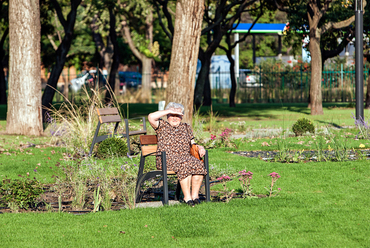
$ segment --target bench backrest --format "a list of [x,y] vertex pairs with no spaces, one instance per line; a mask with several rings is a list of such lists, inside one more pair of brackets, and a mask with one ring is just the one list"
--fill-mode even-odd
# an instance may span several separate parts
[[100,124],[105,123],[120,122],[122,121],[121,117],[117,108],[98,108],[97,111],[99,119]]
[[140,142],[141,146],[142,156],[155,155],[155,153],[157,149],[157,136],[155,135],[141,135],[140,138]]

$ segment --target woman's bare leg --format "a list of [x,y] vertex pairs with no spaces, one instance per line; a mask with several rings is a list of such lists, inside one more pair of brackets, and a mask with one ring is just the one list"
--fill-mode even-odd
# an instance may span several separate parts
[[190,189],[192,180],[192,176],[189,176],[184,179],[180,181],[180,185],[183,192],[184,197],[184,201],[186,202],[190,200],[192,200],[191,193]]
[[193,200],[199,198],[199,192],[203,179],[204,176],[202,175],[193,175],[192,177],[191,186],[192,184],[191,199]]

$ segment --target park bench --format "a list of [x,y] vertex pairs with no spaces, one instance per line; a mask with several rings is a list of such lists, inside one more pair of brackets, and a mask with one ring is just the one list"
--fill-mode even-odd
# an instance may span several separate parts
[[[128,151],[130,156],[132,152],[130,148],[130,136],[138,135],[142,135],[147,133],[146,126],[146,122],[145,117],[140,117],[128,119],[124,119],[125,125],[125,132],[123,133],[117,134],[118,126],[122,121],[121,117],[117,108],[98,108],[97,113],[99,118],[98,123],[92,143],[89,152],[89,156],[91,156],[94,147],[97,143],[101,142],[109,137],[112,137],[112,135],[121,135],[126,138]],[[115,123],[115,125],[113,133],[109,135],[104,135],[98,136],[100,128],[102,124],[106,124],[108,123]],[[143,129],[141,130],[129,131],[129,120],[133,119],[141,119],[143,127]]]
[[[145,159],[149,156],[156,156],[157,146],[157,135],[140,135],[141,155],[136,187],[135,196],[135,200],[137,204],[141,201],[140,192],[141,184],[147,180],[151,178],[160,177],[163,181],[163,204],[168,205],[169,197],[167,175],[176,175],[174,171],[168,171],[166,163],[166,153],[162,151],[162,170],[158,170],[150,171],[144,174]],[[204,163],[207,173],[208,174],[204,177],[205,183],[205,187],[206,201],[210,201],[210,192],[209,171],[208,154],[207,150],[204,159]],[[179,181],[176,188],[175,200],[179,200],[181,189]]]

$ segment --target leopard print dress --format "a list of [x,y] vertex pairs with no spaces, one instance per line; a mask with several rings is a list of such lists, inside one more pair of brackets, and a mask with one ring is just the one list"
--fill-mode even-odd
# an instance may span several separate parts
[[191,139],[193,139],[193,135],[192,131],[190,127],[187,123],[181,123],[176,127],[171,126],[167,121],[160,119],[158,128],[154,130],[157,132],[157,148],[156,161],[157,169],[162,169],[161,152],[166,151],[167,170],[174,171],[177,175],[180,181],[191,175],[206,175],[207,173],[204,167],[204,163],[190,154],[190,147]]

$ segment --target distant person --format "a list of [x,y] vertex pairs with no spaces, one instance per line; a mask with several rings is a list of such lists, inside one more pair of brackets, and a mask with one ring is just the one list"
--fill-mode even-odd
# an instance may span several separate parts
[[[162,150],[166,152],[167,169],[176,173],[182,189],[185,203],[192,207],[196,204],[200,204],[199,193],[203,178],[207,173],[204,163],[190,154],[190,146],[195,143],[194,140],[193,133],[189,124],[181,122],[184,114],[184,106],[178,103],[170,102],[165,109],[151,113],[148,117],[149,122],[157,134],[157,140],[158,144],[157,149],[156,160],[157,168],[162,170],[161,154]],[[203,146],[197,145],[199,150],[199,154],[202,158],[205,154],[205,150]],[[162,120],[163,116],[167,116],[167,121]]]

